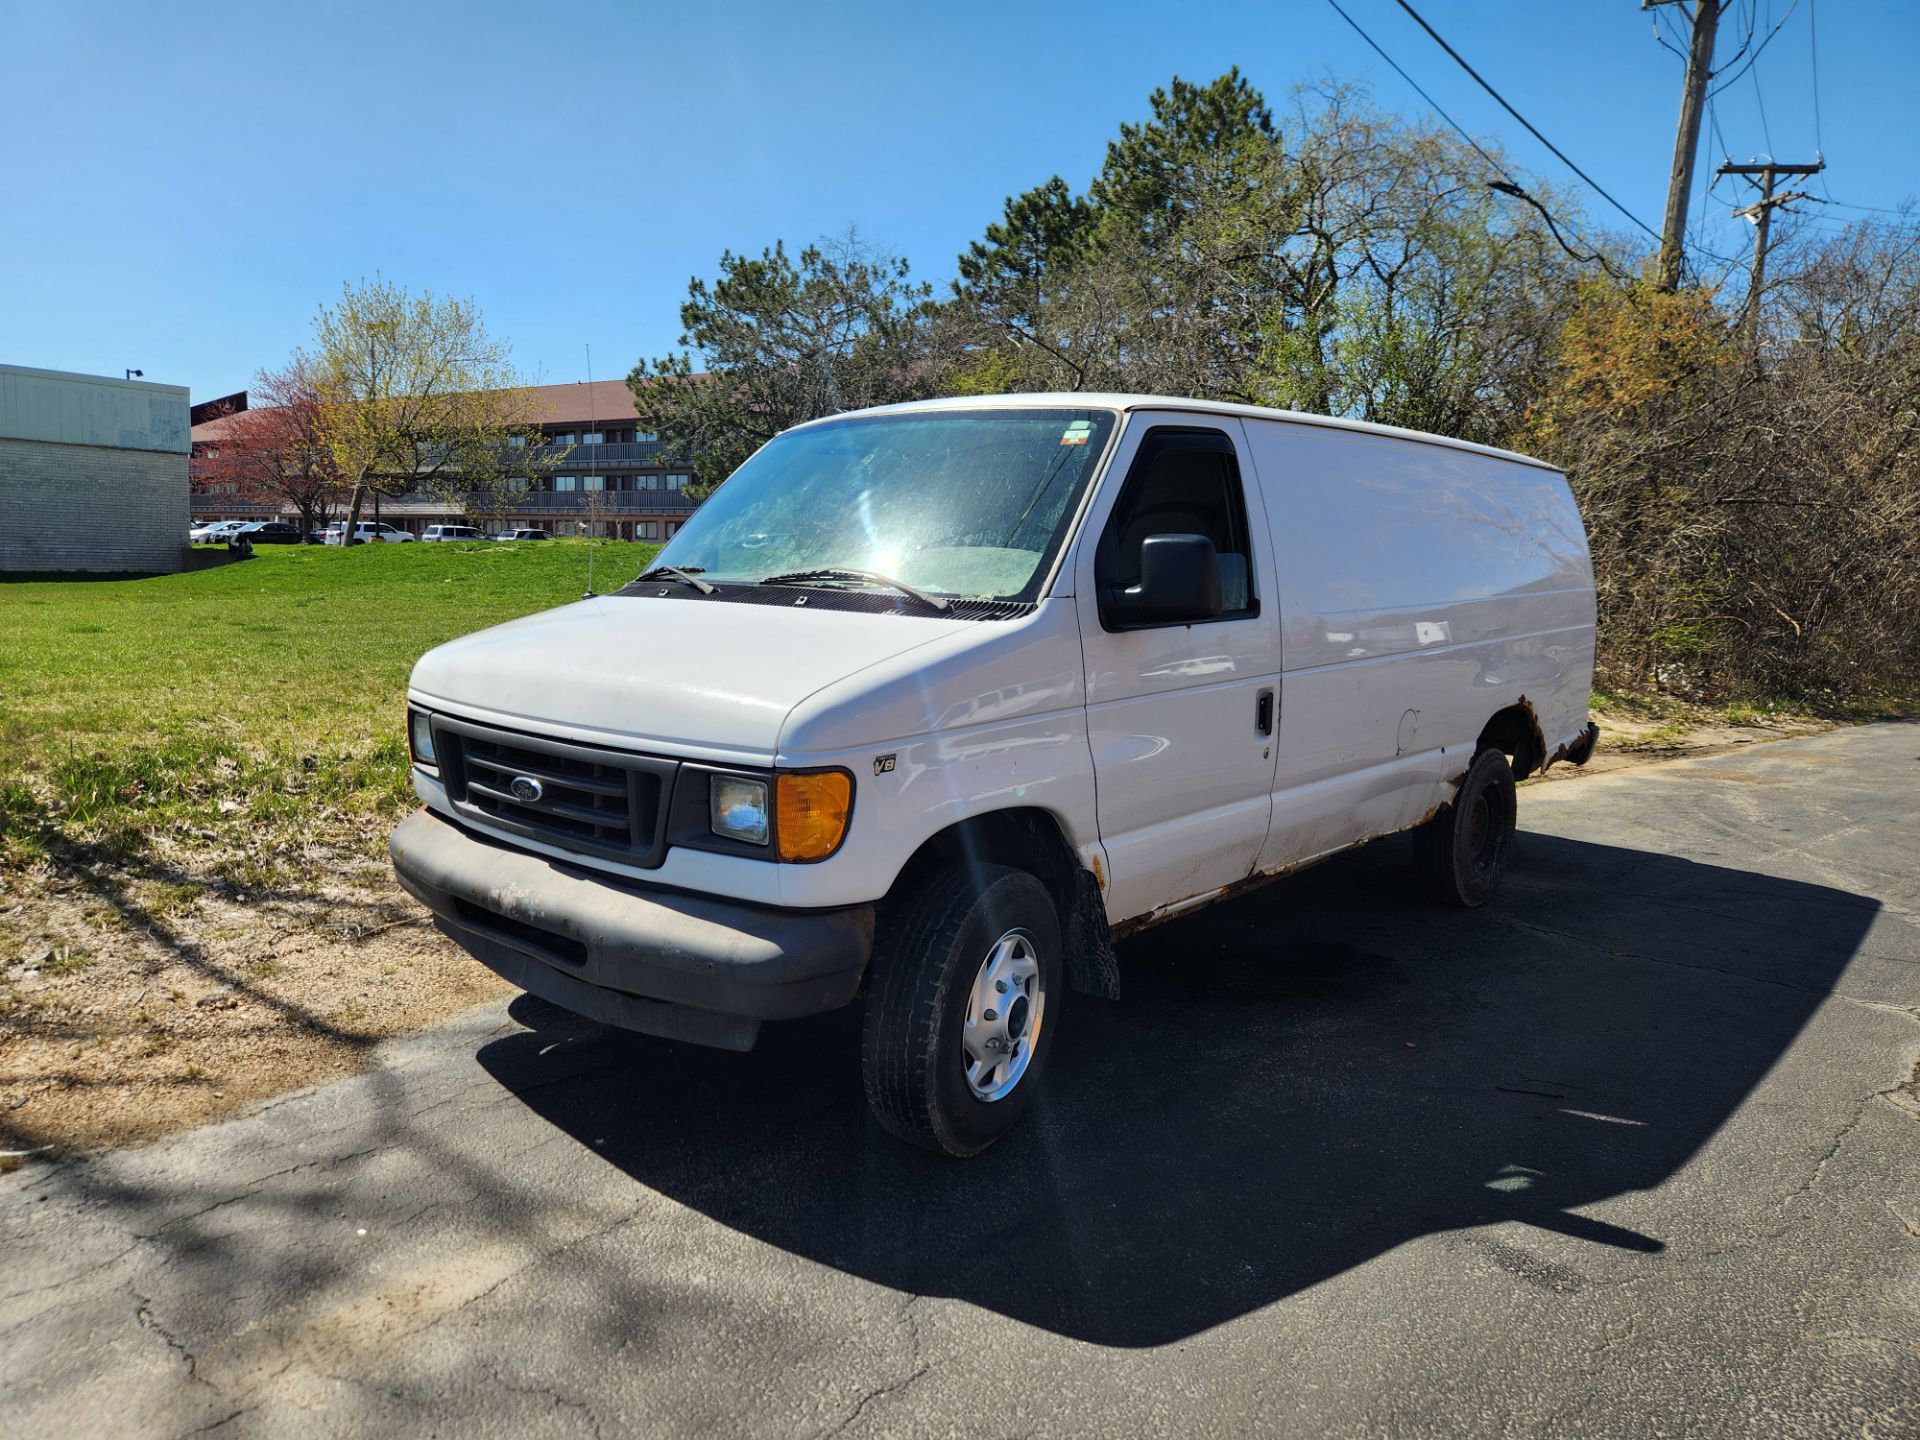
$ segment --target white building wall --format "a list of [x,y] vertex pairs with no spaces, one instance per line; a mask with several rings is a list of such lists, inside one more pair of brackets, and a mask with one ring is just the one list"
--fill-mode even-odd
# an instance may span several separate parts
[[169,572],[185,564],[188,522],[189,398],[187,388],[0,365],[0,571]]

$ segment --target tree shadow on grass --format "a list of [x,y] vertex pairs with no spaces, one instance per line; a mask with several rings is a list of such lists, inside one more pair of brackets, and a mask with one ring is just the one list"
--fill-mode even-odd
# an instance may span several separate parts
[[956,1163],[906,1149],[865,1117],[857,1071],[858,1021],[852,1011],[768,1030],[756,1052],[740,1057],[605,1031],[525,996],[512,1012],[529,1030],[488,1044],[478,1058],[494,1079],[554,1125],[650,1188],[781,1249],[905,1292],[955,1296],[1034,1326],[1104,1345],[1147,1346],[1180,1339],[1292,1294],[1426,1233],[1515,1219],[1655,1263],[1666,1242],[1577,1213],[1577,1208],[1666,1181],[1715,1133],[1786,1050],[1857,949],[1879,905],[1846,892],[1637,851],[1532,834],[1502,896],[1482,911],[1440,910],[1413,899],[1405,847],[1379,845],[1123,944],[1124,998],[1116,1004],[1071,997],[1042,1096],[1020,1129],[980,1158]]
[[[130,937],[140,948],[142,969],[154,976],[178,966],[264,1013],[267,1024],[232,1033],[234,1044],[281,1023],[354,1054],[368,1052],[383,1036],[339,1022],[278,987],[269,986],[245,965],[225,960],[187,931],[169,905],[151,903],[155,890],[205,892],[234,896],[233,886],[208,867],[156,856],[142,848],[79,842],[62,832],[49,812],[12,810],[6,818],[18,837],[30,837],[64,885],[111,916],[113,932]],[[399,925],[425,925],[427,919],[402,894],[389,899],[326,899],[326,926],[347,942]],[[101,1037],[101,1023],[76,1010],[43,1004],[27,1004],[10,1020],[9,1029],[44,1040],[90,1042]],[[324,899],[318,890],[296,884],[250,886],[243,892],[248,905],[279,909],[289,916]],[[0,1112],[0,1150],[35,1150],[56,1138],[44,1132],[36,1114]],[[51,1069],[32,1078],[33,1095],[56,1086],[63,1089],[110,1088],[125,1083],[127,1076],[115,1072],[93,1078]],[[219,1082],[204,1076],[184,1083],[210,1087]]]

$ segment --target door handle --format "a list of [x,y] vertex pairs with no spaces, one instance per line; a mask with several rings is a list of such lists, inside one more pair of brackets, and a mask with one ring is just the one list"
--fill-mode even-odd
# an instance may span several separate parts
[[1275,695],[1273,689],[1263,689],[1258,692],[1256,699],[1256,723],[1257,733],[1264,737],[1270,737],[1273,733]]

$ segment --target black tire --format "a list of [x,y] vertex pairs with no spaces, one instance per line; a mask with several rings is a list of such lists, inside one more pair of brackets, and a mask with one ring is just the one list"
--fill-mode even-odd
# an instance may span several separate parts
[[[877,939],[864,1017],[862,1055],[864,1090],[873,1115],[888,1132],[913,1144],[955,1157],[978,1154],[1018,1123],[1037,1088],[1058,1022],[1065,987],[1059,916],[1048,890],[1032,874],[1007,867],[954,865],[935,873],[894,906]],[[962,1040],[974,981],[997,944],[1018,931],[1031,941],[1043,1002],[1027,1036],[1031,1050],[1008,1092],[988,1101],[977,1097],[968,1077],[968,1058]]]
[[1491,898],[1512,855],[1517,815],[1516,784],[1506,756],[1496,749],[1483,749],[1476,754],[1452,803],[1414,831],[1415,868],[1422,888],[1434,901],[1476,908]]

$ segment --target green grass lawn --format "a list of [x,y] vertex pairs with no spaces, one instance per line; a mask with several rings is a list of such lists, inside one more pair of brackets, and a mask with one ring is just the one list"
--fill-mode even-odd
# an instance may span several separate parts
[[[120,851],[139,847],[161,830],[190,828],[204,840],[239,826],[283,828],[390,812],[408,800],[402,705],[410,666],[424,650],[463,633],[580,597],[587,583],[586,543],[324,547],[262,547],[251,560],[195,573],[136,580],[61,580],[0,583],[0,738],[11,764],[0,780],[0,862],[43,853],[48,842],[62,839]],[[644,568],[658,546],[602,541],[594,558],[597,589],[611,588]]]

